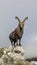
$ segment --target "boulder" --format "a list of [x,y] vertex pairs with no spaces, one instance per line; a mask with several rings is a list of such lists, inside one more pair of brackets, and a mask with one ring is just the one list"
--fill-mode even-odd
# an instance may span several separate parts
[[23,46],[18,46],[14,47],[14,48],[12,52],[11,51],[9,52],[8,53],[9,56],[15,60],[23,60],[24,58],[24,51],[22,47]]
[[2,64],[7,63],[8,63],[12,61],[16,62],[15,61],[17,62],[17,61],[21,60],[25,60],[24,54],[24,50],[22,46],[17,46],[15,47],[10,45],[9,47],[4,48],[2,56],[0,58],[0,63],[4,63]]

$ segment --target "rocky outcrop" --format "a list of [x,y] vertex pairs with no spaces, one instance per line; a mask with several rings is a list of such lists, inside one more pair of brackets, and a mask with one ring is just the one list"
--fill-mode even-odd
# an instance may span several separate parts
[[15,61],[24,60],[25,59],[24,56],[24,51],[22,47],[23,46],[17,46],[15,47],[10,45],[9,47],[3,49],[3,55],[1,52],[2,56],[0,58],[0,63],[7,63],[11,61]]
[[24,58],[24,51],[22,47],[18,46],[17,46],[13,48],[11,53],[11,51],[8,52],[8,56],[14,59],[15,60],[23,60]]

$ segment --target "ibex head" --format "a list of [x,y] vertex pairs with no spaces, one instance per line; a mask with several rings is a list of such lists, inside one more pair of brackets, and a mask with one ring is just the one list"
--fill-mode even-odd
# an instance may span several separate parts
[[23,29],[24,25],[24,22],[29,18],[27,17],[26,16],[22,22],[17,16],[14,18],[18,20],[20,29]]

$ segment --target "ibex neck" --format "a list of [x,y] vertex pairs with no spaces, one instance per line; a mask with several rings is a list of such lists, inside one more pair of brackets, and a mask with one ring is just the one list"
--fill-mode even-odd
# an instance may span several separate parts
[[19,27],[19,30],[22,31],[24,31],[22,30],[24,29]]

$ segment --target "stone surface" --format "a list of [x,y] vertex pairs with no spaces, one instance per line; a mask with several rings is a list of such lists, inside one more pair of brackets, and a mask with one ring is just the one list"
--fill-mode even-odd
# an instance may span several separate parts
[[22,47],[23,46],[16,46],[14,49],[14,53],[16,50],[18,54],[18,51],[20,53],[24,53],[24,51]]
[[5,47],[3,51],[4,53],[0,59],[0,63],[3,63],[8,61],[12,59],[15,61],[20,60],[24,60],[25,59],[24,55],[24,51],[22,47],[23,46],[17,46],[15,47],[10,45],[10,46],[6,48]]
[[21,60],[19,59],[23,60],[24,58],[24,51],[22,47],[18,46],[14,47],[12,52],[10,52],[12,51],[8,52],[8,55],[14,59],[15,60]]

